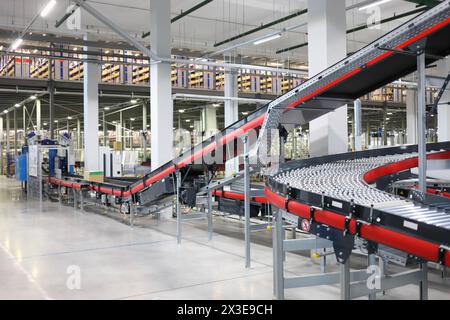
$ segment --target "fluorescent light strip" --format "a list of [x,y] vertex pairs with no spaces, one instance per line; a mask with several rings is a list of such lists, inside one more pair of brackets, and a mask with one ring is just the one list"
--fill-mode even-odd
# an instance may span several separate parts
[[47,4],[43,9],[40,14],[41,17],[44,18],[48,15],[48,14],[53,8],[56,4],[56,0],[50,0]]
[[19,38],[15,40],[11,46],[11,50],[15,50],[20,47],[20,46],[23,42],[23,39],[21,38]]
[[375,2],[359,8],[359,11],[362,11],[376,6],[392,1],[390,0],[380,0]]
[[257,45],[267,42],[277,39],[281,37],[281,34],[277,34],[270,36],[256,41],[252,44]]

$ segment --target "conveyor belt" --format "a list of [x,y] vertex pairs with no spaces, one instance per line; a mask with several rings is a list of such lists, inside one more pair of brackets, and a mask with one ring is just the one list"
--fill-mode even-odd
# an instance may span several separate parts
[[[282,117],[278,110],[282,110],[281,114],[286,114],[290,110],[296,110],[295,115],[286,115],[305,123],[342,105],[342,99],[355,99],[376,89],[390,82],[416,70],[416,58],[393,51],[382,51],[379,47],[388,47],[397,50],[408,50],[410,46],[418,41],[427,38],[426,54],[444,56],[450,53],[450,44],[448,40],[450,36],[450,1],[446,0],[396,29],[347,58],[313,77],[298,87],[225,129],[221,132],[221,136],[214,136],[175,159],[169,162],[147,175],[141,180],[124,188],[117,189],[107,184],[94,184],[93,188],[99,192],[127,198],[149,187],[154,183],[172,174],[177,170],[186,167],[194,161],[212,152],[246,133],[251,130],[261,127],[263,132],[277,125]],[[427,57],[427,64],[434,62],[436,58]]]
[[[450,243],[450,213],[442,209],[413,203],[378,190],[369,184],[384,176],[417,167],[416,147],[398,147],[370,151],[337,155],[291,162],[285,165],[282,172],[268,179],[266,191],[267,199],[273,204],[301,218],[312,219],[311,208],[315,208],[314,221],[342,230],[348,225],[350,234],[356,234],[359,220],[359,236],[366,239],[398,249],[430,261],[438,261],[450,267],[450,254],[448,250]],[[450,143],[428,145],[429,151],[435,151],[428,154],[427,159],[450,159]]]

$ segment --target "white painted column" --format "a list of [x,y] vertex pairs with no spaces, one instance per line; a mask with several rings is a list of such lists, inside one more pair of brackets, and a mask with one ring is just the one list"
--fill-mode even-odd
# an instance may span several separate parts
[[[3,117],[0,117],[0,143],[4,142],[3,141],[4,132],[3,131]],[[1,153],[0,155],[1,157]]]
[[362,151],[362,106],[361,101],[362,100],[358,99],[354,101],[354,117],[353,121],[354,127],[354,143],[355,151]]
[[[438,108],[438,141],[441,142],[450,141],[450,85],[448,85],[439,103]],[[439,75],[445,78],[449,74],[450,70],[450,58],[446,58],[437,62],[437,68]]]
[[[237,71],[234,69],[229,69],[225,69],[224,86],[224,94],[225,98],[234,98],[238,97],[238,86]],[[238,120],[238,101],[226,99],[224,106],[224,114],[225,128],[232,124]],[[230,160],[225,163],[225,171],[226,176],[230,176],[239,171],[239,163],[238,158]],[[229,152],[234,152],[234,148],[230,148]]]
[[41,102],[40,100],[36,100],[36,125],[37,129],[36,129],[38,134],[42,133],[41,132]]
[[[331,1],[323,0],[308,0],[308,43],[309,75],[311,77],[346,57],[346,21],[345,0],[335,0]],[[344,106],[334,111],[310,122],[310,152],[311,156],[319,156],[347,152],[348,146],[347,106]]]
[[[94,172],[100,170],[99,157],[99,138],[98,134],[99,114],[98,80],[99,78],[99,66],[93,63],[85,62],[84,65],[84,152],[85,172]],[[93,49],[85,46],[84,51],[93,50]],[[88,41],[88,36],[84,38]]]
[[[171,95],[171,67],[170,63],[156,63],[151,66],[150,82],[151,88],[151,158],[152,170],[154,170],[172,159],[173,123],[173,103]],[[171,33],[170,10],[170,1],[162,0],[150,0],[151,18],[151,48],[160,57],[171,57]]]
[[417,138],[418,119],[417,96],[417,89],[407,89],[406,94],[406,118],[407,122],[406,127],[406,135],[407,133],[406,140],[407,144],[417,144],[418,139]]
[[210,137],[216,133],[217,131],[217,109],[211,106],[206,106],[202,111],[202,129],[204,133],[204,134],[203,138],[206,139]]

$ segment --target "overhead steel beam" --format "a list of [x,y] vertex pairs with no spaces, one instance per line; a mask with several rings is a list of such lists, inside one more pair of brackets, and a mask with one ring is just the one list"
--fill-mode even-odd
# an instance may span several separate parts
[[423,6],[432,7],[437,5],[440,4],[440,1],[436,0],[405,0],[405,1],[417,4],[419,6]]
[[[214,0],[206,0],[185,11],[183,11],[178,15],[171,19],[171,23],[173,23],[179,20],[193,12],[203,7],[213,1]],[[151,35],[151,34],[150,30],[149,32],[145,32],[141,35],[143,39]]]
[[77,3],[72,9],[71,11],[66,13],[60,20],[56,21],[55,26],[55,28],[59,28],[68,18],[74,14],[79,7],[79,6]]
[[[376,25],[379,25],[397,20],[406,17],[410,16],[410,15],[422,13],[424,11],[428,9],[424,7],[423,7],[397,15],[395,15],[391,17],[380,20]],[[304,47],[308,45],[308,42],[305,42],[298,45],[293,46],[276,51],[276,54],[278,54],[290,51]],[[346,34],[350,34],[359,31],[367,29],[373,26],[374,24],[368,25],[370,24],[366,24],[347,30]]]
[[[111,20],[87,3],[82,0],[72,0],[75,2],[97,19],[119,35],[126,40],[136,48],[153,60],[152,63],[158,63],[162,62],[183,64],[190,63],[190,60],[182,59],[176,59],[165,57],[158,57],[155,53],[119,27]],[[267,71],[278,73],[283,73],[305,75],[305,71],[260,66],[241,64],[212,62],[208,61],[196,60],[194,64],[215,67],[226,67],[240,69],[245,69]]]
[[308,10],[307,9],[303,9],[295,12],[289,15],[284,17],[265,24],[260,24],[262,25],[258,27],[237,35],[227,39],[214,44],[214,47],[216,47],[241,38],[270,27],[275,25],[300,16],[308,12]]
[[212,2],[214,0],[205,0],[189,9],[183,12],[175,17],[171,19],[171,23],[173,23],[179,20],[193,12],[199,9]]

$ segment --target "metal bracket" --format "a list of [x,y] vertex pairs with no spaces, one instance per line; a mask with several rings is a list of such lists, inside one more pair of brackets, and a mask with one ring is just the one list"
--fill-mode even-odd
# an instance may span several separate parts
[[[345,236],[342,235],[340,239],[333,241],[333,246],[336,258],[339,263],[343,264],[347,261],[351,254],[353,250],[355,237],[353,235],[349,235]],[[336,234],[339,235],[339,233]]]
[[438,256],[438,262],[440,265],[444,265],[445,261],[445,256],[447,251],[448,252],[450,253],[450,248],[442,245],[439,247]]
[[343,235],[344,237],[348,234],[350,226],[351,218],[350,216],[349,216],[345,218],[344,228]]
[[315,213],[316,209],[313,207],[311,207],[310,210],[310,224],[311,226],[314,221],[315,215]]

